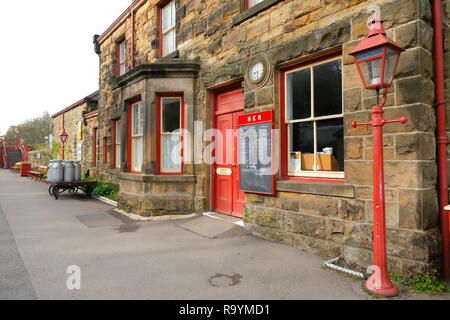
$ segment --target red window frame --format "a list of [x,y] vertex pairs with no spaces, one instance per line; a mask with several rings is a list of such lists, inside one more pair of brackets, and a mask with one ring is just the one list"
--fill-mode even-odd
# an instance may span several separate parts
[[115,121],[114,119],[113,130],[113,168],[116,169],[120,169],[120,165],[121,164],[117,163],[117,138],[116,140],[117,134],[117,127],[118,121],[122,120],[120,119],[116,119]]
[[[157,93],[156,98],[157,98],[156,119],[156,132],[157,130],[156,139],[156,154],[157,158],[156,165],[156,173],[159,175],[184,175],[184,142],[185,116],[185,107],[184,92],[170,92],[168,93]],[[161,169],[161,120],[161,107],[162,109],[161,100],[164,98],[180,98],[181,102],[180,108],[181,108],[180,116],[181,118],[180,122],[181,134],[181,164],[179,172],[162,172]]]
[[173,2],[177,1],[175,0],[168,0],[161,2],[159,5],[159,40],[160,38],[159,54],[160,58],[164,58],[165,56],[169,55],[177,50],[176,45],[176,20],[175,23],[175,46],[174,51],[171,52],[166,55],[164,55],[164,46],[163,25],[163,9]]
[[[128,111],[128,127],[127,134],[128,132],[127,143],[127,161],[128,165],[127,170],[130,173],[134,173],[139,174],[143,172],[141,171],[134,171],[133,168],[133,158],[132,149],[133,137],[132,133],[133,127],[132,129],[133,123],[133,110],[132,106],[140,102],[143,103],[140,95],[136,98],[131,100],[127,103],[128,107],[127,109]],[[145,143],[145,131],[143,137],[144,135],[143,143]],[[144,109],[145,111],[145,105],[144,107],[143,105]]]
[[97,165],[97,142],[98,128],[94,128],[93,131],[93,167],[96,167]]
[[330,59],[341,57],[343,52],[338,52],[332,54],[303,62],[280,70],[280,141],[281,154],[280,161],[281,161],[280,168],[281,179],[286,180],[308,181],[313,182],[319,182],[338,183],[345,184],[345,178],[335,178],[313,177],[309,177],[289,176],[288,171],[288,125],[285,121],[285,107],[286,109],[285,92],[286,88],[285,77],[286,73],[292,70]]
[[121,51],[121,45],[124,44],[125,44],[125,52],[126,50],[126,40],[124,39],[122,40],[117,42],[116,45],[117,67],[116,65],[116,75],[119,76],[123,75],[126,72],[122,73],[121,70],[122,65],[125,65],[126,67],[126,53],[125,56],[125,60],[122,64],[121,62],[122,58]]

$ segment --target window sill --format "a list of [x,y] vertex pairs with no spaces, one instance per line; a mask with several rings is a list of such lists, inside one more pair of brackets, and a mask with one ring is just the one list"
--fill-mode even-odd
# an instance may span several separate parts
[[160,60],[165,60],[177,58],[179,57],[179,52],[180,51],[176,50],[175,51],[161,58]]
[[235,26],[247,20],[261,12],[278,3],[282,1],[283,0],[264,0],[264,1],[244,11],[235,17],[233,19],[233,25]]
[[277,182],[277,191],[309,194],[318,195],[333,196],[347,198],[355,198],[355,191],[353,186],[337,183],[312,182],[308,181],[282,180]]

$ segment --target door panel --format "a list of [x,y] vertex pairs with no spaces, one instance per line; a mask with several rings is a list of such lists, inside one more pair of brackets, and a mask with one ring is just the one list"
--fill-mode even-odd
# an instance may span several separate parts
[[232,169],[232,159],[227,159],[232,151],[233,146],[231,141],[227,141],[226,136],[227,132],[232,129],[233,123],[233,118],[232,114],[226,114],[217,117],[217,128],[221,135],[216,138],[216,147],[214,172],[215,176],[215,211],[226,214],[231,214],[233,209],[232,204],[233,199],[232,188],[233,188],[232,181],[232,175],[226,175],[227,172]]
[[[232,216],[242,217],[245,200],[245,193],[240,191],[240,171],[238,159],[239,152],[238,129],[238,117],[244,113],[243,111],[236,111],[216,116],[216,128],[221,132],[221,136],[216,138],[215,166],[213,166],[214,184],[214,193],[213,197],[214,211]],[[239,90],[234,90],[223,94],[217,97],[218,104],[216,108],[221,111],[228,110],[232,111],[237,110],[243,110],[243,93]]]

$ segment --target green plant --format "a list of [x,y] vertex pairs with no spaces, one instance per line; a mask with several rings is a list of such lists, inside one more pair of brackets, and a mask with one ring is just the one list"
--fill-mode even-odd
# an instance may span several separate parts
[[115,184],[104,182],[98,182],[94,184],[92,193],[93,195],[98,197],[102,196],[114,201],[117,201],[118,198],[119,186]]
[[439,275],[437,271],[433,270],[433,271],[421,274],[408,280],[408,284],[413,290],[430,294],[443,294],[446,290],[446,284],[439,279]]
[[441,294],[446,292],[446,286],[444,282],[439,279],[439,273],[435,270],[431,270],[433,271],[423,273],[413,277],[407,279],[399,275],[390,272],[390,276],[393,281],[399,284],[404,286],[409,289],[414,291],[426,293],[432,295]]

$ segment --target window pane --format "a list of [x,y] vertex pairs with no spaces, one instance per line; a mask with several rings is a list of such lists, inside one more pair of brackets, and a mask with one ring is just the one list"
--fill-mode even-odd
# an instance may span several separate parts
[[120,43],[120,60],[119,58],[120,63],[121,63],[125,62],[126,58],[126,42],[124,41]]
[[115,161],[117,169],[118,168],[120,168],[121,164],[121,146],[120,144],[116,144],[116,157]]
[[248,3],[248,8],[250,8],[259,3],[265,0],[249,0]]
[[317,123],[317,149],[318,153],[317,158],[318,170],[325,171],[344,171],[344,150],[343,141],[344,143],[343,134],[343,117],[338,119],[334,119],[319,121]]
[[309,68],[287,74],[287,115],[289,120],[303,119],[311,117],[311,72]]
[[305,170],[310,171],[314,169],[314,127],[313,122],[305,122],[301,123],[297,123],[289,125],[289,128],[291,136],[291,146],[289,158],[290,163],[290,170]]
[[164,135],[163,138],[163,169],[181,169],[181,137],[178,135]]
[[143,134],[143,120],[144,122],[143,115],[143,105],[142,103],[138,103],[133,105],[133,135],[139,135]]
[[317,117],[343,113],[342,112],[342,78],[341,63],[340,59],[332,62],[325,63],[314,67],[314,116]]
[[143,147],[143,137],[136,137],[138,138],[133,138],[133,167],[135,171],[140,171],[142,167]]
[[115,137],[116,144],[120,144],[121,142],[121,120],[117,120],[116,122]]
[[172,30],[164,35],[163,38],[163,55],[165,56],[175,51],[175,30]]
[[173,2],[162,9],[162,22],[163,32],[164,32],[171,28],[174,24],[173,13],[172,13],[174,5],[174,2]]
[[168,133],[175,132],[180,132],[180,114],[181,110],[180,105],[180,99],[176,98],[177,99],[162,99],[162,132]]

